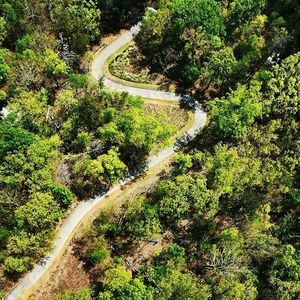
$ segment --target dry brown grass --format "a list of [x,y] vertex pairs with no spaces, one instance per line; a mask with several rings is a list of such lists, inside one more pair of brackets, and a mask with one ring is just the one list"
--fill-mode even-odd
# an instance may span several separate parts
[[157,116],[162,115],[160,114],[165,114],[167,117],[166,121],[168,124],[175,125],[177,130],[179,130],[183,128],[187,123],[189,118],[188,114],[186,110],[180,108],[176,105],[160,104],[148,102],[145,102],[144,106],[145,108],[145,113],[150,115]]

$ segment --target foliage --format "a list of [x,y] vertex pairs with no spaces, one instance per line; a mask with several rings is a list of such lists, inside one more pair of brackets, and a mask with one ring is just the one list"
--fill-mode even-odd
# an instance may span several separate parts
[[170,275],[162,280],[158,285],[156,293],[158,298],[163,299],[183,299],[183,298],[192,300],[201,299],[201,300],[210,299],[211,295],[210,291],[208,286],[202,283],[196,279],[193,275],[188,273],[184,274],[177,271],[173,271]]
[[21,127],[14,114],[10,114],[10,115],[6,117],[0,125],[0,158],[4,158],[8,153],[21,151],[29,146],[38,139],[33,134],[26,130]]
[[153,295],[152,295],[151,291],[148,291],[146,286],[138,279],[132,279],[132,275],[131,272],[122,267],[117,267],[119,268],[114,268],[109,270],[105,272],[105,279],[103,283],[103,290],[105,291],[99,293],[99,299],[120,299],[124,300],[131,299],[129,300],[138,299],[144,300],[153,299]]
[[0,288],[6,291],[13,280],[34,266],[51,248],[57,224],[72,203],[100,190],[106,190],[130,172],[144,166],[149,153],[167,144],[175,129],[164,114],[147,115],[141,98],[104,89],[102,83],[92,83],[84,72],[86,52],[103,34],[140,20],[146,5],[156,6],[157,11],[148,10],[137,39],[137,45],[145,56],[148,71],[177,80],[178,93],[189,93],[208,110],[210,121],[206,129],[189,144],[184,153],[178,153],[166,173],[155,186],[134,197],[119,209],[100,214],[76,248],[91,281],[91,287],[57,295],[55,299],[197,299],[296,299],[300,298],[299,211],[300,90],[299,65],[299,4],[295,1],[235,0],[231,1],[187,0],[148,1],[94,0],[54,0],[50,1],[0,0],[0,106],[8,108],[9,113],[0,123]]
[[28,266],[29,258],[27,257],[20,258],[8,257],[5,261],[4,266],[4,270],[9,273],[13,273],[17,272],[18,273],[22,273],[27,270]]
[[285,245],[278,256],[274,261],[271,267],[270,274],[275,277],[279,278],[279,279],[288,281],[289,280],[294,281],[298,281],[300,276],[300,256],[299,251],[295,251],[297,250],[291,245]]
[[5,59],[6,55],[7,55],[7,51],[5,49],[1,49],[0,52],[0,84],[1,84],[5,83],[6,79],[7,79],[9,74],[10,68]]
[[92,300],[91,290],[88,288],[82,288],[80,289],[79,289],[75,292],[67,291],[61,294],[58,294],[54,296],[53,300]]
[[240,24],[244,24],[246,22],[250,19],[258,15],[267,4],[267,0],[261,0],[254,2],[250,0],[235,0],[231,2],[229,6],[229,10],[227,20],[227,25],[229,29],[231,31],[237,28]]
[[249,89],[244,85],[242,86],[238,86],[237,89],[226,95],[227,96],[220,99],[216,99],[210,103],[211,113],[213,119],[216,123],[217,129],[223,133],[230,136],[234,137],[239,138],[245,134],[249,131],[251,126],[255,121],[258,118],[262,116],[262,106],[260,94],[260,84],[257,82],[252,82],[252,83]]
[[140,239],[145,238],[151,238],[156,235],[160,233],[161,227],[158,217],[158,212],[156,207],[152,207],[146,203],[146,199],[142,196],[135,199],[132,203],[128,203],[127,214],[127,221],[125,225],[126,231],[130,234]]
[[59,209],[59,206],[50,195],[42,193],[34,193],[30,198],[28,202],[24,205],[19,207],[15,212],[17,224],[18,228],[25,228],[32,231],[53,227],[56,222],[60,217],[61,213]]
[[102,261],[108,257],[109,253],[109,252],[106,248],[102,247],[101,248],[93,250],[90,254],[90,261],[94,264],[98,264],[102,262]]
[[45,122],[47,114],[47,109],[46,105],[47,101],[47,97],[44,89],[38,93],[28,92],[23,92],[14,99],[10,105],[10,109],[19,116],[20,124],[26,129],[32,132],[36,132],[43,131],[47,128]]
[[46,49],[44,57],[45,68],[49,76],[54,76],[52,77],[58,78],[61,76],[67,75],[67,64],[59,58],[57,54],[52,50],[50,49]]
[[81,53],[85,51],[88,43],[99,37],[100,33],[100,11],[97,7],[95,1],[90,0],[78,1],[80,0],[64,1],[56,0],[48,3],[48,8],[50,12],[50,18],[54,28],[57,33],[62,35],[62,37],[69,46],[71,50]]

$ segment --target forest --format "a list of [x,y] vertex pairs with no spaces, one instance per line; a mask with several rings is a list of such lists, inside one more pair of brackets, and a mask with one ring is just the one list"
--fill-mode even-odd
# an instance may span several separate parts
[[[90,285],[52,295],[54,300],[112,299],[121,300],[252,300],[300,300],[300,3],[296,0],[143,0],[0,0],[0,127],[0,298],[4,297],[16,283],[50,252],[58,230],[68,214],[81,202],[101,191],[107,191],[126,176],[138,170],[147,171],[147,157],[170,145],[179,128],[164,111],[155,114],[147,109],[147,99],[107,89],[102,78],[97,82],[90,76],[90,67],[94,57],[94,49],[101,39],[141,22],[141,29],[135,38],[133,60],[142,57],[142,67],[171,83],[177,93],[184,93],[203,106],[209,117],[206,126],[185,148],[174,155],[169,169],[149,191],[130,199],[125,199],[120,209],[102,209],[74,243],[76,254],[89,274]],[[151,245],[154,250],[149,255],[136,250]],[[133,263],[128,257],[138,257]]]

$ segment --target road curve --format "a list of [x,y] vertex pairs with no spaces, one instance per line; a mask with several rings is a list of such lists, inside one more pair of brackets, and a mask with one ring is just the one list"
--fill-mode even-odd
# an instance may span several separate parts
[[[20,280],[4,299],[13,300],[22,299],[27,293],[46,273],[57,258],[62,254],[64,247],[70,240],[83,219],[90,211],[105,198],[135,178],[133,177],[128,177],[112,187],[108,192],[96,196],[80,203],[65,221],[58,233],[53,245],[53,250],[47,258],[37,264],[27,275]],[[147,163],[148,167],[150,168],[162,162],[173,154],[196,135],[205,125],[206,121],[206,114],[198,104],[194,108],[195,117],[193,124],[185,134],[181,137],[170,147],[163,150],[158,154],[148,158]],[[103,75],[103,69],[105,61],[118,50],[127,43],[131,41],[141,28],[139,23],[129,31],[123,34],[97,54],[93,62],[91,71],[94,78],[98,81]],[[139,96],[150,99],[157,99],[169,101],[179,102],[190,97],[184,95],[168,92],[135,88],[120,84],[104,77],[104,85],[109,88],[118,91],[127,92],[132,95]]]

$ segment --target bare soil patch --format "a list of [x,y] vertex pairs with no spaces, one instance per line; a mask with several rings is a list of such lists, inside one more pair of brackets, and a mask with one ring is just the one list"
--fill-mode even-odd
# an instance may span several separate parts
[[31,299],[36,300],[51,300],[54,295],[61,292],[68,290],[75,291],[83,287],[87,287],[90,283],[89,276],[84,269],[83,264],[73,252],[73,245],[71,245],[66,251],[62,257],[59,265],[52,274],[49,281],[42,285],[31,297]]

